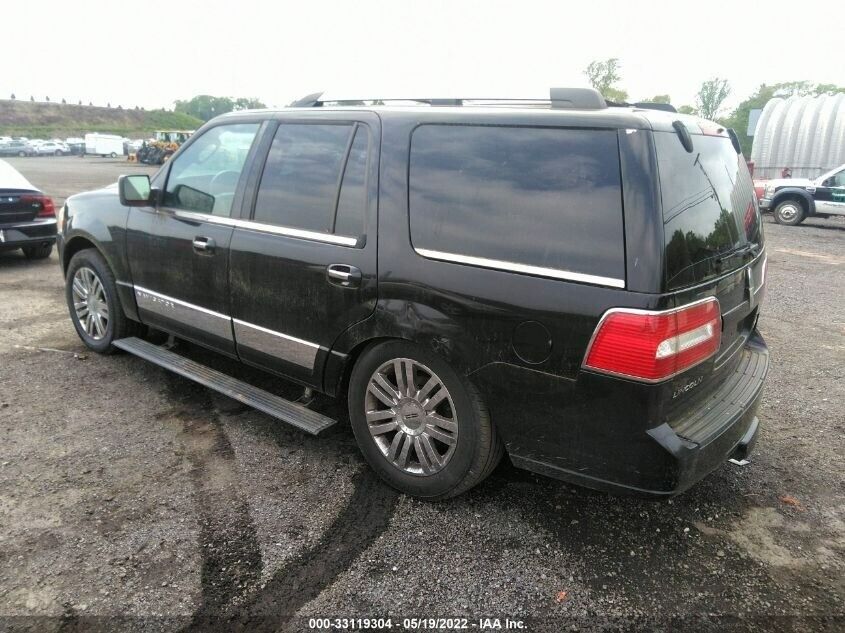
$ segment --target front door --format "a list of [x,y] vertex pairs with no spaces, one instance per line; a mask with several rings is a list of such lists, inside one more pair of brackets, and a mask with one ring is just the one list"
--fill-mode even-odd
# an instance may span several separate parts
[[329,113],[287,115],[280,119],[258,180],[252,211],[237,225],[232,236],[230,262],[230,288],[233,322],[238,354],[243,361],[295,379],[307,385],[321,387],[323,364],[335,338],[350,326],[373,312],[377,296],[376,245],[378,119],[369,113]]
[[139,315],[143,322],[230,355],[235,354],[228,298],[228,267],[229,249],[234,223],[232,216],[237,214],[243,189],[240,176],[261,123],[222,124],[207,129],[178,155],[170,164],[161,204],[156,209],[132,208],[127,229],[127,250]]
[[844,169],[827,177],[816,190],[814,196],[816,203],[816,212],[823,213],[845,215],[845,169]]

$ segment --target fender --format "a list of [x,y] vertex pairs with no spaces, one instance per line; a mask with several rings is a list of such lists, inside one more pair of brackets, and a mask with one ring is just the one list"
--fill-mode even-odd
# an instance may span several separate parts
[[[75,252],[79,250],[80,242],[90,243],[101,253],[114,274],[117,281],[131,284],[132,280],[125,252],[125,239],[129,208],[120,204],[115,185],[107,188],[70,197],[66,204],[64,221],[60,229],[58,240],[60,259],[63,273],[65,273],[70,259]],[[127,317],[138,320],[134,295],[129,287],[118,282],[118,292]]]
[[476,349],[459,324],[447,314],[429,305],[408,301],[381,299],[372,315],[343,331],[334,342],[325,362],[323,374],[323,391],[331,396],[337,395],[347,372],[357,357],[357,353],[365,344],[382,339],[401,339],[418,344],[443,357],[460,374],[467,376],[484,364],[483,350]]
[[807,203],[807,215],[810,216],[815,215],[816,210],[815,205],[815,201],[811,194],[805,189],[798,187],[783,187],[785,188],[778,189],[773,196],[770,208],[773,210],[784,198],[791,197],[799,197]]

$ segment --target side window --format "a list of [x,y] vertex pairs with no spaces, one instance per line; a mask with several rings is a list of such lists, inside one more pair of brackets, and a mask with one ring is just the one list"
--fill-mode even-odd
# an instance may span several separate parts
[[363,224],[367,202],[367,184],[369,137],[367,128],[361,124],[357,128],[344,173],[338,203],[335,230],[336,234],[352,237],[358,237],[363,231]]
[[624,283],[625,273],[622,199],[617,131],[552,128],[424,125],[414,131],[411,143],[409,197],[411,243],[426,256],[443,259],[474,257],[479,265],[510,270],[536,266],[552,277],[591,281],[583,275],[595,277],[595,282],[618,286]]
[[369,142],[366,126],[354,124],[282,124],[277,131],[266,161],[259,188],[253,218],[258,222],[323,233],[357,236],[362,232],[366,193],[366,172]]
[[164,195],[164,205],[173,208],[229,217],[236,188],[248,153],[259,127],[259,123],[218,125],[208,130],[188,147],[171,165]]

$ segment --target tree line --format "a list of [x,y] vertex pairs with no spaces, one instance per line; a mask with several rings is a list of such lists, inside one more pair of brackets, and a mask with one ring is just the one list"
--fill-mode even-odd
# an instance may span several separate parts
[[[750,112],[755,109],[762,109],[769,100],[775,97],[830,95],[845,92],[845,87],[832,84],[813,83],[808,81],[794,81],[771,84],[761,84],[754,93],[741,102],[729,113],[723,113],[723,104],[732,91],[729,80],[715,77],[703,81],[696,96],[694,104],[685,104],[678,107],[678,113],[693,114],[712,120],[737,131],[743,151],[746,156],[750,155],[752,139],[745,134]],[[616,103],[627,103],[629,93],[618,85],[621,80],[621,65],[618,58],[610,58],[605,60],[597,60],[590,63],[584,72],[592,86],[597,90],[609,101]],[[666,93],[647,98],[636,101],[660,103],[671,103],[671,98]]]
[[220,97],[208,95],[198,95],[189,100],[175,100],[175,111],[191,115],[204,121],[208,121],[216,116],[237,110],[256,109],[266,108],[266,105],[256,98],[240,98]]

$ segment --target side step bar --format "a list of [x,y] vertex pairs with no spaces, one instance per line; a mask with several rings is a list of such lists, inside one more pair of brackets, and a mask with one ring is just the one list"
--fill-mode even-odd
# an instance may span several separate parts
[[136,337],[130,337],[113,341],[114,346],[221,393],[313,435],[317,435],[336,423],[335,420],[259,388]]

